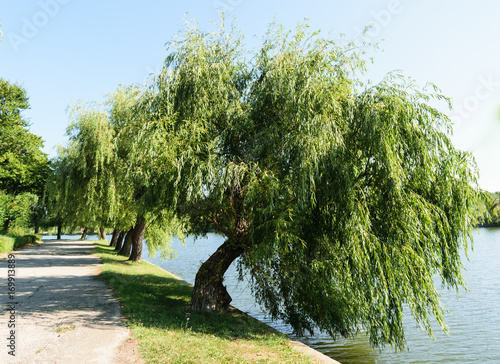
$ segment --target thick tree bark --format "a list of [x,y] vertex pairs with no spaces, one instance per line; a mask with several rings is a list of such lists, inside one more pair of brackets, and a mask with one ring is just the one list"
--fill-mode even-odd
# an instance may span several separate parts
[[100,227],[99,229],[100,235],[100,240],[107,240],[105,232],[105,228],[104,227]]
[[146,225],[146,221],[145,221],[144,217],[138,217],[136,224],[134,227],[134,231],[132,243],[132,250],[130,256],[128,260],[136,262],[140,262],[142,255],[143,238]]
[[129,256],[130,254],[132,243],[134,231],[134,228],[131,228],[127,233],[125,237],[123,245],[118,253],[120,255],[125,256]]
[[244,253],[243,243],[233,242],[228,239],[218,248],[216,252],[209,257],[209,259],[202,264],[195,278],[195,285],[192,294],[190,308],[193,311],[209,311],[224,310],[228,308],[232,299],[228,293],[223,283],[224,274],[234,260]]
[[62,230],[62,225],[58,225],[57,228],[57,240],[61,240]]
[[82,235],[80,239],[81,240],[85,240],[87,235],[88,229],[89,228],[84,228],[83,233],[82,231]]
[[115,251],[119,252],[121,250],[123,242],[124,236],[125,238],[126,233],[125,231],[121,231],[118,237],[115,248]]
[[119,230],[114,229],[112,235],[111,241],[110,242],[110,246],[115,247],[119,236],[120,232]]

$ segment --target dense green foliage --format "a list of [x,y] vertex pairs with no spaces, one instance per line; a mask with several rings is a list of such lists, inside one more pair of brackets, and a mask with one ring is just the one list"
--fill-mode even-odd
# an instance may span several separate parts
[[486,212],[485,216],[479,219],[479,223],[492,224],[500,224],[500,192],[491,193],[487,191],[485,198],[485,208]]
[[[59,149],[58,155],[52,162],[52,172],[47,181],[45,193],[45,201],[50,219],[54,225],[72,228],[79,226],[95,229],[99,227],[108,227],[118,231],[127,232],[140,221],[145,220],[147,224],[145,231],[150,251],[155,252],[159,251],[167,257],[171,252],[167,243],[174,234],[182,237],[181,224],[171,212],[165,211],[160,205],[150,202],[155,200],[149,188],[149,180],[144,177],[144,165],[146,161],[135,156],[142,154],[136,148],[134,140],[142,121],[141,99],[142,91],[134,87],[120,87],[117,91],[109,95],[107,102],[102,105],[77,103],[71,107],[70,122],[67,132],[70,140],[67,147]],[[140,252],[137,252],[136,260],[140,259]],[[142,242],[142,234],[136,240]]]
[[22,115],[23,111],[29,108],[28,98],[24,89],[19,86],[0,79],[0,217],[3,230],[7,230],[15,226],[26,228],[34,227],[36,216],[36,211],[39,206],[38,201],[43,191],[48,171],[48,162],[47,157],[41,150],[43,143],[40,137],[34,135],[28,131],[29,125]]
[[32,192],[38,194],[42,192],[47,172],[47,159],[45,154],[40,150],[43,145],[41,138],[29,132],[27,129],[29,125],[22,117],[22,112],[30,107],[29,105],[25,90],[0,78],[0,189],[14,195],[23,192]]
[[[467,249],[480,200],[476,179],[477,171],[471,155],[454,149],[446,133],[451,127],[448,117],[430,105],[435,101],[449,103],[432,84],[422,90],[398,74],[389,74],[379,85],[363,84],[360,80],[365,68],[362,54],[352,43],[336,43],[300,25],[294,34],[272,24],[260,50],[250,54],[244,50],[242,37],[233,29],[205,33],[190,24],[171,44],[164,68],[147,91],[121,88],[110,97],[107,113],[80,108],[70,128],[71,142],[60,159],[59,169],[69,168],[63,191],[76,191],[64,206],[91,211],[96,215],[79,223],[134,224],[136,217],[156,222],[170,233],[183,230],[202,235],[215,229],[228,239],[201,267],[197,275],[190,306],[193,311],[225,309],[231,300],[223,285],[223,274],[231,262],[239,257],[240,274],[250,274],[254,294],[271,315],[292,325],[298,334],[319,329],[335,337],[366,331],[375,347],[390,344],[402,349],[406,343],[402,323],[406,308],[425,331],[432,335],[430,322],[433,316],[444,328],[443,311],[433,278],[436,274],[448,288],[458,289],[464,282],[461,272],[460,249]],[[163,234],[152,235],[148,242],[161,248]]]
[[51,161],[51,173],[48,178],[45,188],[45,204],[49,219],[53,225],[70,228],[83,227],[95,229],[108,224],[112,217],[115,204],[115,181],[112,168],[114,160],[114,146],[112,142],[115,132],[109,123],[107,114],[96,104],[75,103],[71,108],[70,117],[70,124],[66,131],[69,138],[69,145],[65,148],[59,148],[57,157]]
[[21,231],[16,232],[14,228],[14,231],[11,231],[9,235],[0,235],[0,253],[5,253],[10,252],[16,249],[19,249],[23,247],[28,244],[34,244],[41,241],[41,235],[33,234],[25,234]]

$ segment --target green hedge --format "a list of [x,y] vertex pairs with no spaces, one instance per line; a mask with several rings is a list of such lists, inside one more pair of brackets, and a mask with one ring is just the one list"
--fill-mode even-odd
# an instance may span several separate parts
[[27,234],[22,236],[18,235],[0,235],[0,252],[6,253],[16,249],[19,249],[23,247],[28,244],[34,244],[41,241],[41,235],[33,234]]

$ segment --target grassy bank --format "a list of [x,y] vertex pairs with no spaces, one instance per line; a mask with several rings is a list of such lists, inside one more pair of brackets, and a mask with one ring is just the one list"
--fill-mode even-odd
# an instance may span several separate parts
[[16,249],[19,249],[29,244],[34,244],[41,241],[41,235],[35,234],[27,234],[25,235],[0,235],[0,253],[6,253]]
[[179,281],[163,270],[147,262],[135,263],[127,262],[125,257],[117,256],[105,241],[96,242],[97,254],[103,261],[104,265],[100,276],[110,284],[121,303],[123,312],[127,316],[129,326],[138,340],[143,358],[148,363],[310,363],[311,359],[293,348],[286,336],[273,330],[266,325],[244,314],[236,312],[226,313],[186,313],[190,298],[192,288]]

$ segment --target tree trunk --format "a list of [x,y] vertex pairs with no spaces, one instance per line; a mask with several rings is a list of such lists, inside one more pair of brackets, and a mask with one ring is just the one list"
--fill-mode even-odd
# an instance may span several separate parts
[[104,227],[100,227],[99,229],[100,233],[100,240],[107,240],[107,238],[105,233],[105,229]]
[[11,219],[7,219],[4,223],[4,232],[7,233],[9,232],[11,223],[12,221]]
[[134,232],[134,228],[131,228],[127,233],[125,237],[123,245],[118,253],[120,255],[125,256],[129,256],[131,248],[133,237]]
[[81,240],[85,240],[87,236],[88,228],[84,228],[83,233],[82,231],[82,235],[80,239]]
[[234,243],[228,239],[218,248],[216,252],[209,257],[201,266],[195,278],[195,283],[191,298],[190,309],[193,311],[209,311],[224,310],[228,308],[232,299],[223,284],[223,280],[224,274],[233,261],[244,252],[243,243]]
[[61,240],[62,226],[63,225],[58,225],[57,228],[57,240]]
[[124,237],[125,237],[126,233],[125,231],[121,231],[118,237],[115,248],[115,251],[119,252],[121,250]]
[[136,224],[134,227],[134,231],[132,245],[132,251],[130,256],[128,260],[136,262],[140,262],[142,255],[143,238],[146,225],[146,220],[142,217],[138,217]]
[[114,229],[112,235],[111,242],[110,240],[110,245],[111,247],[115,247],[119,236],[120,232],[119,230]]
[[35,225],[35,229],[34,232],[35,234],[39,234],[40,228],[38,225]]

